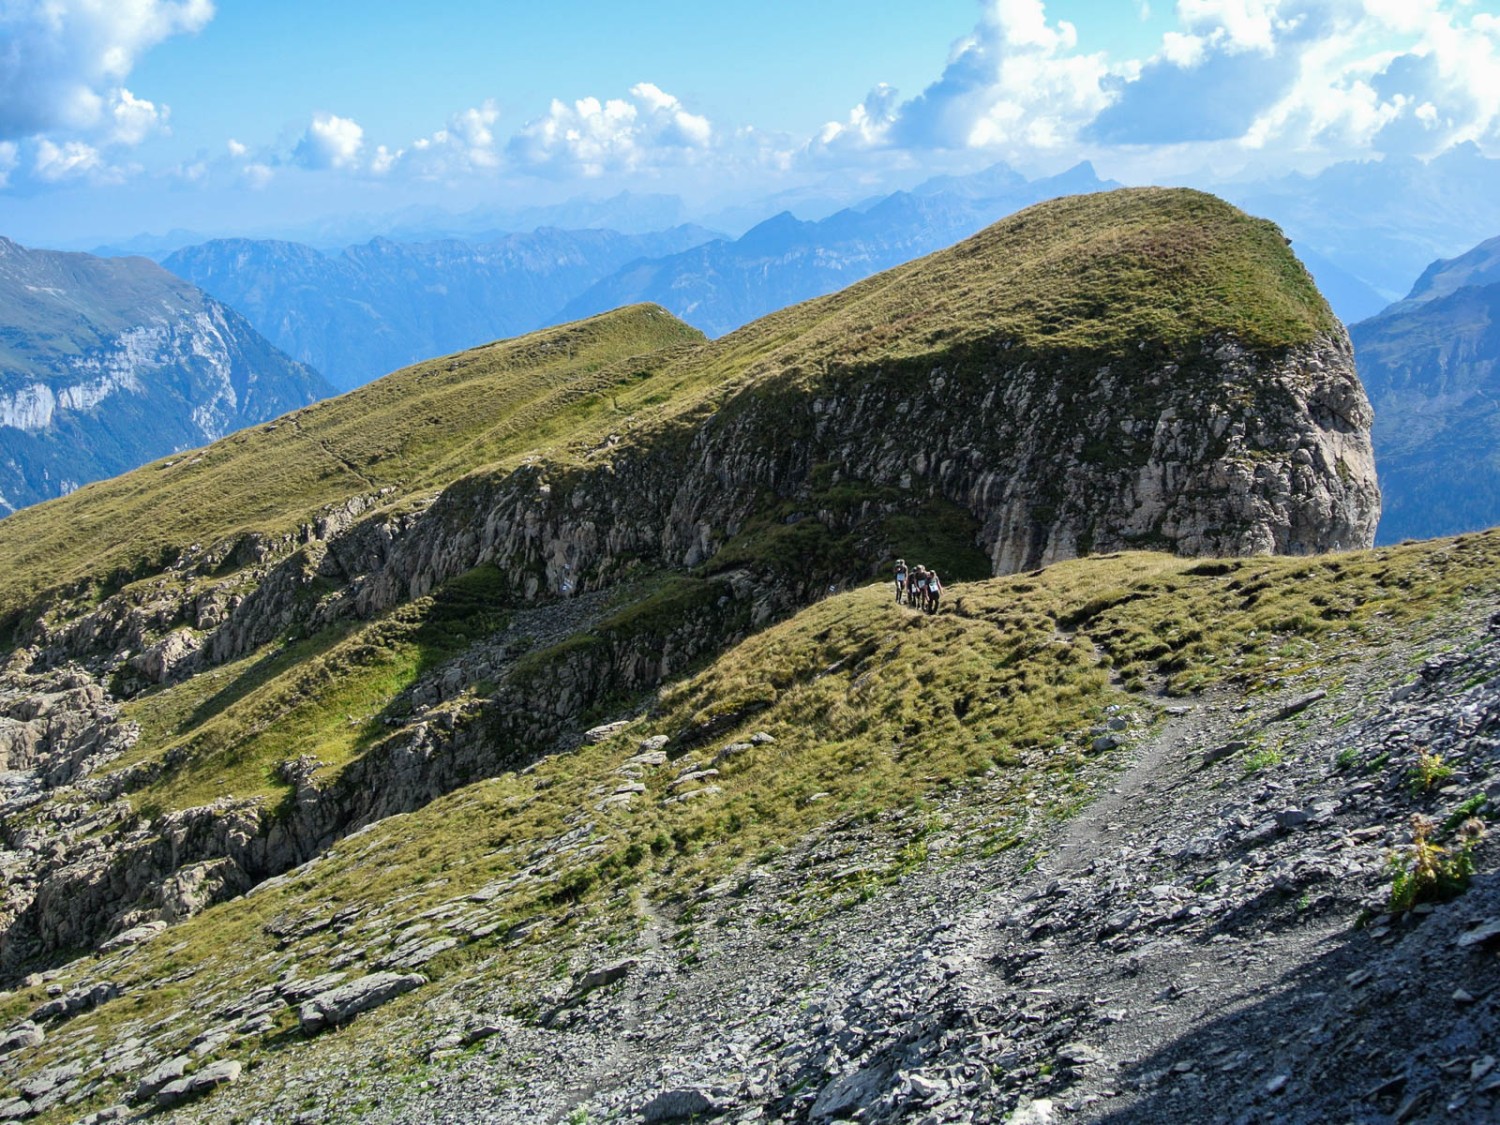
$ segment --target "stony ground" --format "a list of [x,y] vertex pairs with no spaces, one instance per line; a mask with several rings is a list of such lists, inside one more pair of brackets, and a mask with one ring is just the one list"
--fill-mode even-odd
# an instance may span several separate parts
[[[1070,817],[1046,817],[1044,801],[1019,846],[996,841],[983,784],[954,794],[931,810],[928,860],[894,886],[875,887],[846,909],[788,909],[809,881],[854,883],[885,860],[890,834],[859,825],[838,827],[773,863],[709,890],[690,910],[640,899],[641,933],[635,948],[602,949],[572,976],[543,982],[519,1009],[515,993],[436,995],[406,1032],[423,1063],[390,1076],[372,1072],[349,1031],[334,1032],[322,1068],[275,1092],[244,1081],[162,1120],[439,1122],[772,1121],[1050,1122],[1493,1121],[1500,1117],[1500,847],[1487,838],[1474,853],[1477,874],[1465,895],[1394,917],[1388,913],[1392,855],[1409,851],[1412,814],[1428,815],[1446,844],[1463,814],[1500,807],[1500,620],[1482,603],[1419,637],[1285,673],[1273,690],[1247,697],[1231,692],[1122,713],[1100,731],[1092,800]],[[1427,784],[1416,773],[1421,749],[1441,758]]]

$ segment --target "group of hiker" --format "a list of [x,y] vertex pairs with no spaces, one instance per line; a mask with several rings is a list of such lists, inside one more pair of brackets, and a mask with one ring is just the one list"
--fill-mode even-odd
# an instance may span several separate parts
[[918,563],[909,569],[904,559],[897,559],[895,569],[896,602],[923,610],[929,614],[937,613],[942,588],[936,572]]

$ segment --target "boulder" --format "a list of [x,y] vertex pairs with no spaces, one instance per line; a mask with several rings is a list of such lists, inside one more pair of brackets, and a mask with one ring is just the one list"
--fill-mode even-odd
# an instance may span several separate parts
[[153,1097],[170,1084],[183,1078],[190,1060],[185,1056],[177,1056],[159,1065],[139,1080],[135,1093],[135,1101],[143,1101]]
[[227,1060],[211,1064],[190,1075],[172,1081],[156,1092],[155,1099],[157,1104],[164,1107],[198,1097],[220,1086],[235,1082],[240,1075],[242,1067],[238,1061]]
[[0,1034],[0,1055],[41,1044],[45,1039],[45,1032],[31,1020],[22,1020]]
[[302,1030],[308,1034],[314,1034],[326,1028],[342,1025],[361,1013],[381,1005],[428,982],[422,974],[403,974],[391,972],[380,972],[365,976],[316,995],[302,1004],[299,1015]]
[[640,1111],[643,1121],[648,1125],[660,1122],[673,1122],[723,1114],[725,1107],[706,1092],[695,1088],[665,1090],[656,1095],[642,1107]]

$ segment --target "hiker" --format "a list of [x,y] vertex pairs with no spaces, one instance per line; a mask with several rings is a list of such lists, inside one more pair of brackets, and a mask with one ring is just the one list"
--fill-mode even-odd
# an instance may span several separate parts
[[895,567],[895,588],[896,604],[901,604],[906,594],[908,575],[908,569],[904,559],[897,559]]
[[927,577],[927,600],[926,609],[929,614],[936,614],[942,589],[938,576],[935,571],[929,571]]
[[909,578],[907,605],[920,608],[924,604],[926,596],[927,572],[926,568],[920,562],[913,569]]

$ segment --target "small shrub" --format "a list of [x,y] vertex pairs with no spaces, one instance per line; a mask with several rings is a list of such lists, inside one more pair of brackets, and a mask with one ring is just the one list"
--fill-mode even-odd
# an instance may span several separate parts
[[1279,765],[1283,760],[1283,756],[1278,750],[1266,747],[1245,755],[1243,762],[1243,772],[1245,776]]
[[1444,822],[1444,832],[1451,832],[1466,820],[1479,815],[1488,801],[1488,796],[1484,793],[1476,793],[1457,806]]
[[1414,794],[1423,794],[1453,775],[1453,769],[1443,763],[1441,756],[1426,749],[1418,750],[1418,759],[1409,776],[1409,786]]
[[1483,824],[1473,817],[1460,824],[1455,845],[1447,849],[1435,843],[1432,838],[1434,823],[1419,814],[1412,817],[1412,842],[1404,852],[1395,852],[1388,858],[1394,874],[1389,907],[1394,914],[1404,912],[1423,902],[1440,902],[1453,898],[1465,889],[1473,872],[1472,852],[1484,834]]

